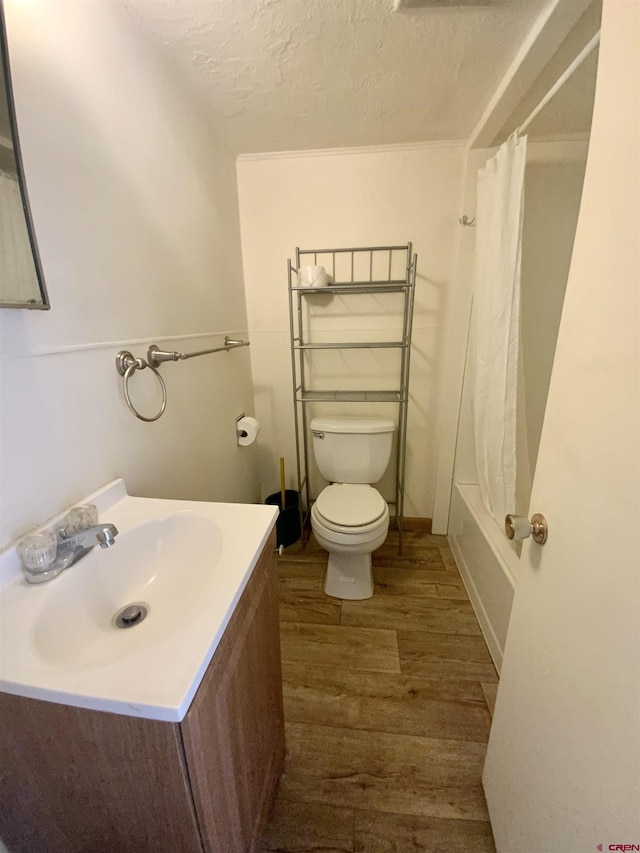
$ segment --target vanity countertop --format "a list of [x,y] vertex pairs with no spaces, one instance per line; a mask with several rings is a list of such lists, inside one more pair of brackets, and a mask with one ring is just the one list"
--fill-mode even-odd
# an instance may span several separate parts
[[[97,548],[48,584],[28,585],[22,577],[14,547],[0,555],[0,690],[18,695],[132,716],[176,722],[182,721],[275,524],[278,508],[262,505],[161,500],[128,496],[123,480],[116,480],[81,502],[97,504],[100,521],[113,523],[120,531],[113,546],[105,550]],[[145,620],[128,629],[115,627],[114,617],[126,604],[143,604],[149,609]]]

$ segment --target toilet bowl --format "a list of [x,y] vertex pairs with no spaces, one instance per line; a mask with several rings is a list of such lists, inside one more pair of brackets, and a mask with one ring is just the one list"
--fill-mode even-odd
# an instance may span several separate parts
[[[383,544],[387,536],[389,525],[389,507],[376,489],[368,485],[334,484],[325,488],[311,509],[311,521],[313,532],[319,544],[329,552],[324,588],[325,594],[342,599],[359,600],[372,597],[374,590],[371,564],[371,552]],[[352,513],[340,523],[333,520],[337,515],[329,509],[327,518],[321,510],[346,501],[351,501]],[[364,497],[366,507],[371,507],[372,511],[364,511],[361,502]],[[364,489],[373,494],[363,493]],[[350,523],[357,519],[357,523]]]
[[370,483],[379,481],[387,466],[391,450],[391,438],[394,428],[393,421],[379,418],[314,418],[311,423],[314,451],[321,473],[334,482],[323,489],[311,509],[311,525],[316,539],[329,553],[324,589],[326,594],[342,599],[355,600],[370,598],[374,591],[371,563],[371,553],[385,542],[389,526],[389,509],[385,500]]

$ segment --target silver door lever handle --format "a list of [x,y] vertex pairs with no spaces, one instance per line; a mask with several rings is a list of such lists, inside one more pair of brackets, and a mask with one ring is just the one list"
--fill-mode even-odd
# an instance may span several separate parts
[[548,533],[548,526],[545,517],[537,512],[532,517],[530,521],[525,517],[516,515],[508,514],[505,519],[505,533],[510,540],[521,541],[531,536],[535,542],[541,545],[547,541]]

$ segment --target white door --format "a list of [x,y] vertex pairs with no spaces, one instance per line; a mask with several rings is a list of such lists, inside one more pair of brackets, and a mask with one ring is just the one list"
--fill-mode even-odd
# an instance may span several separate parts
[[526,539],[507,639],[499,693],[484,773],[484,782],[498,853],[579,853],[640,848],[640,514],[639,303],[640,281],[639,160],[640,0],[605,0],[593,126],[582,202],[533,490],[530,511],[545,514],[550,534],[544,547]]

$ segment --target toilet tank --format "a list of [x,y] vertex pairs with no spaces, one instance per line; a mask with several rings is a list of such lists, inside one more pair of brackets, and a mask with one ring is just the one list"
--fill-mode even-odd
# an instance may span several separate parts
[[377,482],[382,478],[389,462],[392,445],[392,438],[395,427],[392,420],[383,418],[337,417],[319,417],[312,419],[310,426],[312,434],[314,455],[319,469],[323,476],[331,482],[361,484],[369,484]]

